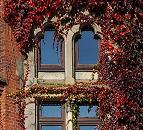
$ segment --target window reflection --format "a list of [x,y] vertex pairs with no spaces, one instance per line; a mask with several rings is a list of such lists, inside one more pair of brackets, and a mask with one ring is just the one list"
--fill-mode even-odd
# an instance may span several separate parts
[[94,35],[93,32],[88,30],[89,31],[82,31],[81,35],[81,39],[78,40],[76,44],[77,44],[78,50],[78,64],[97,64],[98,60],[98,40],[96,39],[94,39]]
[[97,115],[97,106],[91,106],[93,107],[89,106],[80,106],[79,112],[79,116],[82,117],[96,117]]
[[61,117],[61,104],[42,104],[40,108],[41,110],[41,116],[44,117]]
[[53,30],[45,31],[44,35],[44,39],[41,39],[41,64],[60,64],[60,54],[59,50],[60,50],[59,48],[57,52],[57,50],[56,45],[52,43],[54,43],[54,34],[55,30],[51,29]]

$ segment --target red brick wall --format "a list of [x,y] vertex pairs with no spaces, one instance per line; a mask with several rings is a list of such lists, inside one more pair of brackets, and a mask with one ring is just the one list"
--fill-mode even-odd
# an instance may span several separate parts
[[0,98],[0,120],[0,130],[20,130],[20,128],[18,124],[18,111],[15,103],[11,98],[7,96],[9,93],[14,92],[20,87],[19,85],[19,81],[16,75],[16,59],[18,58],[19,54],[18,47],[17,49],[17,44],[14,39],[10,28],[4,21],[3,18],[3,0],[0,0],[0,76],[7,81],[8,85],[6,85],[3,92],[1,97]]

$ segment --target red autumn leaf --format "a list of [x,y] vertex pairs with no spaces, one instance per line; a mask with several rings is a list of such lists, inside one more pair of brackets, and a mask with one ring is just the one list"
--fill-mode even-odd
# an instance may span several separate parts
[[116,112],[115,113],[116,118],[120,118],[122,116],[121,112],[118,111]]

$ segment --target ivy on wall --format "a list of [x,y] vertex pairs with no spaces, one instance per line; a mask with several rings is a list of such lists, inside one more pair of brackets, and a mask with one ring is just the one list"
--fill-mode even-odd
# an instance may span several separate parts
[[[55,84],[34,84],[28,89],[27,90],[23,88],[15,93],[12,93],[7,96],[14,98],[15,100],[16,98],[19,108],[19,115],[20,119],[19,122],[22,129],[23,130],[25,130],[24,122],[25,118],[24,113],[23,115],[26,105],[25,99],[28,98],[33,98],[40,101],[50,100],[55,101],[59,100],[60,101],[65,102],[69,101],[71,105],[72,115],[72,120],[73,130],[77,130],[78,129],[77,124],[77,120],[79,108],[79,103],[88,103],[90,106],[90,104],[100,102],[100,104],[104,104],[104,106],[109,105],[105,103],[108,103],[107,100],[103,100],[103,98],[109,99],[108,98],[110,91],[110,89],[109,88],[105,88],[105,84],[101,83],[102,82],[90,83],[85,83],[81,82],[73,85]],[[106,116],[108,112],[103,115]],[[100,89],[99,87],[100,85]]]
[[[5,21],[10,25],[13,30],[13,32],[22,53],[27,53],[31,47],[36,46],[38,42],[38,35],[34,36],[34,29],[40,28],[42,34],[44,31],[44,23],[50,21],[55,15],[57,20],[53,22],[53,26],[54,25],[57,31],[56,35],[57,39],[64,29],[68,31],[73,25],[80,24],[91,24],[94,22],[101,26],[103,38],[102,38],[100,43],[101,45],[100,49],[99,62],[99,77],[100,81],[106,83],[106,85],[110,87],[110,91],[108,93],[103,89],[99,89],[100,93],[96,96],[96,91],[93,91],[90,87],[88,92],[93,92],[94,98],[98,97],[99,107],[99,115],[102,122],[102,130],[139,130],[143,129],[143,85],[143,27],[143,2],[140,0],[72,0],[7,0],[5,3]],[[45,90],[40,85],[39,96]],[[36,92],[32,89],[31,93],[28,93],[24,96],[28,96]],[[57,92],[54,87],[51,92]],[[78,89],[82,92],[84,90]],[[89,13],[83,13],[87,11]],[[73,93],[70,90],[69,93]],[[74,86],[76,90],[77,87]]]

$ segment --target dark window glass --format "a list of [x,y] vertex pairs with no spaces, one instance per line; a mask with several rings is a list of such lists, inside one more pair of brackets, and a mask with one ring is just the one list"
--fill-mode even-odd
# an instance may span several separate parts
[[45,31],[44,35],[44,39],[41,39],[41,64],[60,64],[60,50],[59,48],[57,52],[57,49],[54,43],[54,32],[55,32],[53,28],[52,30],[46,31]]
[[100,130],[95,126],[80,126],[80,130]]
[[60,126],[42,126],[42,130],[62,130],[62,127]]
[[97,113],[97,106],[91,106],[93,107],[87,106],[80,106],[79,112],[79,116],[82,117],[96,117]]
[[81,39],[80,39],[76,42],[78,49],[78,64],[97,64],[98,60],[98,40],[96,39],[94,39],[94,35],[92,31],[82,31],[81,35]]
[[61,117],[61,104],[53,104],[47,103],[49,104],[42,104],[40,110],[41,108],[41,116],[44,117]]

